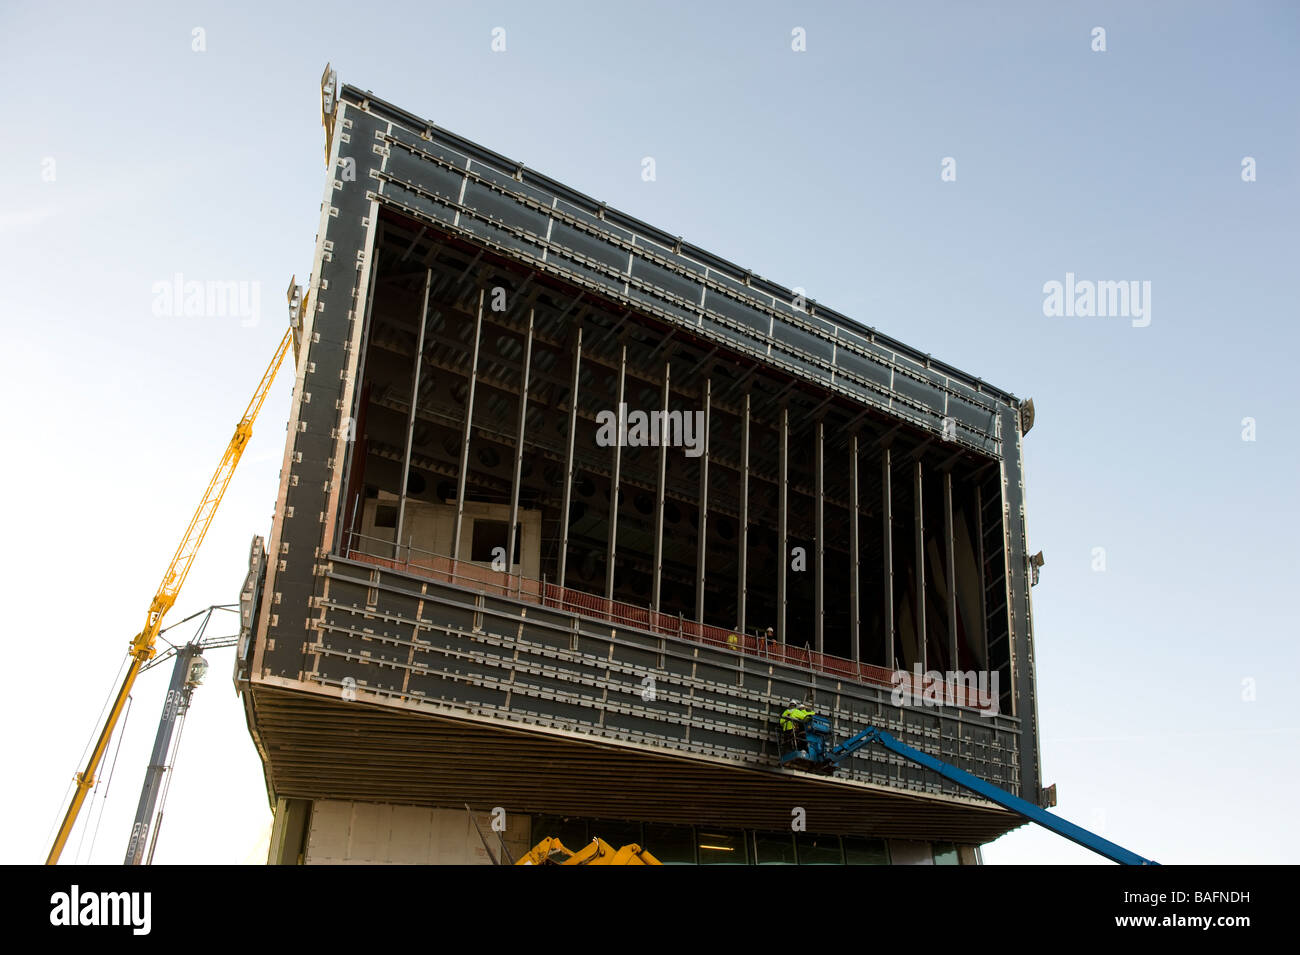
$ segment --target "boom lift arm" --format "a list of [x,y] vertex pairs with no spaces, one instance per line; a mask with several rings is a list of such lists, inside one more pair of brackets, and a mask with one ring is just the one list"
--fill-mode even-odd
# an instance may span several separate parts
[[829,748],[830,722],[825,716],[814,714],[804,722],[804,738],[783,753],[781,765],[821,772],[833,772],[840,762],[859,750],[873,743],[878,743],[891,752],[938,774],[964,788],[1117,863],[1129,865],[1154,865],[1158,864],[1067,821],[1009,792],[901,742],[889,733],[876,727],[868,727],[842,743]]
[[154,656],[156,643],[163,619],[175,602],[232,476],[252,433],[252,427],[292,340],[293,328],[289,329],[280,342],[236,429],[151,603],[144,626],[129,645],[130,664],[83,771],[75,775],[76,784],[72,799],[47,857],[46,864],[56,864],[69,837],[85,799],[94,784],[95,776],[136,679],[144,664]]

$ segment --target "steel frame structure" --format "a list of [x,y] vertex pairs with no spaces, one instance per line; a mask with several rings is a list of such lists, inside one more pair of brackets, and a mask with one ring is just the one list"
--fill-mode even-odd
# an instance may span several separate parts
[[[732,818],[764,819],[766,810],[735,773],[775,766],[764,727],[790,695],[810,694],[848,723],[872,722],[1034,802],[1041,795],[1018,398],[353,87],[342,87],[326,114],[330,166],[282,476],[257,606],[241,666],[250,729],[261,750],[273,796],[440,800],[436,787],[397,784],[403,762],[431,766],[429,751],[400,747],[387,783],[358,784],[347,747],[303,746],[314,720],[427,722],[433,737],[450,725],[574,758],[652,779],[668,760],[683,779],[734,778]],[[455,506],[452,555],[463,555],[467,503],[492,499],[509,505],[509,554],[523,507],[542,512],[546,580],[744,632],[775,626],[777,641],[888,667],[984,668],[1005,675],[999,716],[892,707],[887,694],[813,670],[751,661],[649,631],[603,623],[351,558],[358,511],[376,485],[399,495],[399,515],[413,496]],[[1019,823],[875,753],[837,782],[792,782],[808,795],[822,787],[872,793],[882,810],[918,798],[934,800],[952,824],[936,828],[979,842]],[[681,404],[704,414],[703,453],[695,460],[666,447],[594,446],[596,412],[628,402],[664,413]],[[563,778],[552,792],[516,792],[520,811],[566,811]],[[638,819],[672,819],[659,800],[644,798]],[[483,779],[504,778],[509,769],[484,756]],[[654,701],[640,699],[647,674],[663,689]],[[811,575],[792,565],[791,547],[803,547]],[[487,798],[471,771],[463,787]],[[503,289],[509,306],[495,310],[493,290]],[[836,831],[867,831],[847,818]],[[400,515],[393,553],[406,533]],[[452,764],[457,746],[437,750]]]

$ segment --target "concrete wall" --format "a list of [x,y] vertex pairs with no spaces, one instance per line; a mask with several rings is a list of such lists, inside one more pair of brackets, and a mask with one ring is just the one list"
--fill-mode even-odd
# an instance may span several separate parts
[[[380,508],[385,509],[390,519],[399,507],[399,496],[381,490],[376,498],[367,500],[363,505],[359,536],[355,542],[358,549],[379,556],[400,560],[408,560],[415,565],[429,564],[434,555],[451,556],[456,515],[455,502],[442,504],[411,499],[406,502],[402,539],[395,550],[374,545],[378,542],[393,541],[394,526],[380,526],[378,519]],[[521,560],[510,567],[509,572],[535,579],[541,578],[541,548],[542,516],[539,510],[521,509],[518,514],[519,538],[517,546]],[[508,525],[510,510],[508,505],[469,501],[465,503],[459,559],[471,562],[475,522],[489,521]],[[479,562],[479,566],[490,569],[492,562]]]
[[[280,860],[273,857],[271,862],[325,865],[353,864],[374,865],[422,865],[427,864],[482,865],[493,864],[467,811],[348,801],[319,800],[302,805],[309,808],[310,818],[300,851]],[[534,842],[554,833],[531,833],[531,819],[527,815],[505,814],[503,836],[510,859],[520,858]],[[935,846],[926,841],[891,839],[888,844],[890,862],[895,865],[935,865]],[[473,817],[495,853],[499,853],[497,834],[492,830],[492,814],[478,812]],[[960,865],[980,865],[978,849],[966,846],[955,847]],[[291,812],[281,813],[291,829],[298,817]],[[292,801],[282,808],[293,810]]]
[[[466,810],[438,809],[370,803],[319,800],[314,802],[304,855],[304,864],[389,864],[400,865],[445,864],[489,865],[493,864]],[[503,836],[511,857],[516,858],[531,847],[529,816],[506,815]],[[498,844],[490,813],[476,813],[474,819],[495,852]]]

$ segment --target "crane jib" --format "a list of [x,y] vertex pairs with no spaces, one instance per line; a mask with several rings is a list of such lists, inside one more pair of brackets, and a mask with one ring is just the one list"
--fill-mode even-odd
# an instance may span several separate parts
[[144,629],[131,641],[129,653],[132,660],[84,770],[78,774],[72,798],[46,860],[47,865],[57,863],[88,793],[94,782],[98,768],[142,663],[152,658],[163,617],[175,602],[250,436],[252,426],[291,343],[293,331],[291,327],[282,338],[253,395],[207,487],[158,590],[152,600]]

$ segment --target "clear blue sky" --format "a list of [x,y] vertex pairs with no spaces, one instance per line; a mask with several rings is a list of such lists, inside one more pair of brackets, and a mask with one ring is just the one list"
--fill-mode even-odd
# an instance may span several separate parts
[[[1060,813],[1162,862],[1295,861],[1300,718],[1287,703],[1300,670],[1296,601],[1300,398],[1296,398],[1300,11],[1285,3],[543,4],[357,3],[65,5],[8,2],[0,12],[0,86],[7,132],[0,156],[0,293],[7,437],[0,479],[8,520],[2,567],[13,668],[3,697],[7,861],[38,861],[81,747],[199,494],[284,326],[283,287],[308,273],[325,173],[315,84],[327,59],[345,80],[505,154],[1035,402],[1039,420],[1025,441],[1030,547],[1047,557],[1034,598],[1044,777],[1060,785]],[[244,862],[270,821],[258,762],[229,682],[229,651],[217,651],[186,732],[158,861]],[[250,536],[270,529],[291,379],[283,373],[173,619],[238,594]],[[96,861],[120,860],[167,677],[156,671],[141,681],[95,851]],[[261,320],[156,317],[152,284],[173,277],[260,282]],[[1150,281],[1151,319],[1044,317],[1043,283],[1078,279]],[[1021,829],[985,849],[986,862],[1087,862],[1091,855],[1050,835]],[[943,157],[956,159],[957,181],[940,181]],[[491,51],[492,28],[505,28],[506,51]],[[806,30],[807,51],[790,49],[795,27]],[[1256,159],[1257,181],[1241,180],[1246,156]],[[645,156],[655,158],[656,181],[640,177]],[[1091,50],[1097,26],[1106,29],[1106,52]],[[1241,440],[1246,417],[1256,419],[1256,441]]]

